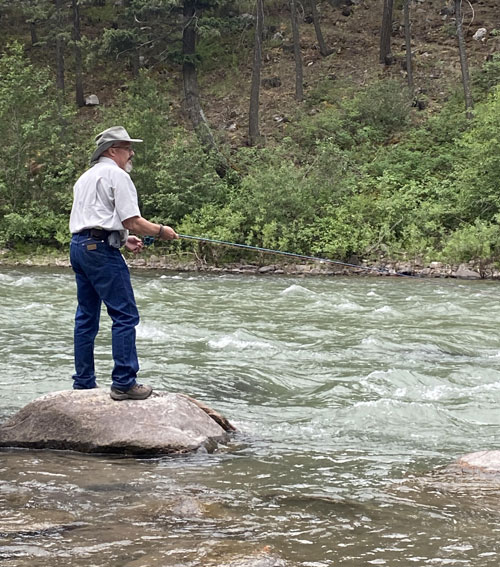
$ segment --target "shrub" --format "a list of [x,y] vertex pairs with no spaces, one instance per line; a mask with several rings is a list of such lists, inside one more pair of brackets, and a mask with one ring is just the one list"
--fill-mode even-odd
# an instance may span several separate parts
[[68,197],[71,189],[70,178],[74,173],[72,135],[71,122],[72,114],[60,102],[47,69],[33,67],[27,60],[20,45],[14,43],[8,47],[0,58],[0,130],[2,134],[2,143],[0,147],[0,239],[11,244],[27,239],[51,242],[57,235],[58,241],[62,241],[61,219],[65,218],[65,229],[67,234],[67,218],[63,211],[68,211]]
[[392,134],[401,130],[407,126],[409,122],[411,105],[408,90],[398,81],[392,80],[378,81],[361,91],[351,100],[344,103],[344,107],[353,133],[362,140],[365,138],[369,140],[382,141]]
[[[476,220],[473,224],[467,225],[456,230],[449,236],[445,244],[442,254],[443,258],[452,262],[466,262],[473,261],[479,263],[480,274],[484,277],[487,265],[494,261],[500,261],[500,228],[497,222],[491,222]],[[496,220],[500,220],[498,215]]]

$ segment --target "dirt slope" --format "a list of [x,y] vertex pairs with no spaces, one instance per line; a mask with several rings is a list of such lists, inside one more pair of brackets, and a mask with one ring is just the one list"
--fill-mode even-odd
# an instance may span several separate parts
[[[321,13],[321,23],[326,42],[333,52],[329,57],[321,57],[317,43],[314,27],[307,17],[301,21],[300,27],[306,97],[322,81],[330,81],[331,85],[348,82],[361,86],[383,77],[399,77],[406,82],[403,16],[401,8],[395,8],[392,44],[395,64],[388,66],[379,64],[379,37],[383,0],[347,0],[350,6],[333,7],[328,1],[318,2]],[[415,0],[411,6],[413,66],[415,87],[418,95],[422,93],[430,111],[438,107],[448,95],[450,87],[460,84],[461,74],[455,28],[453,1],[435,0]],[[252,54],[249,50],[248,59],[236,69],[219,71],[216,76],[200,76],[205,111],[210,122],[223,138],[238,146],[246,142]],[[262,88],[260,112],[262,134],[270,140],[281,137],[284,126],[282,118],[291,119],[298,105],[294,98],[295,83],[293,54],[290,49],[291,35],[289,22],[282,19],[277,30],[284,39],[268,42],[265,48],[262,78],[279,78],[280,86]],[[470,70],[480,66],[495,52],[500,50],[500,18],[497,0],[472,0],[463,2],[464,29],[466,34]],[[487,32],[483,41],[472,38],[479,28],[486,28]],[[268,21],[276,22],[275,14],[267,13]],[[226,89],[220,85],[224,83],[228,85]]]

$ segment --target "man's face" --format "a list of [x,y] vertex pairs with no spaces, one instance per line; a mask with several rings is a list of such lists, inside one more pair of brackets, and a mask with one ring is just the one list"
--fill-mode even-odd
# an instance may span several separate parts
[[135,155],[130,142],[120,142],[110,148],[110,154],[112,158],[117,164],[117,165],[128,173],[132,172],[132,159],[134,155]]

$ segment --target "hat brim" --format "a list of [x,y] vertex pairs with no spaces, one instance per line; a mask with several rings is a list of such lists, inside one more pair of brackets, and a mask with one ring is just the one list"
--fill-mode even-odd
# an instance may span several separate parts
[[93,164],[98,160],[102,153],[111,147],[116,143],[121,142],[126,142],[139,143],[144,141],[140,139],[122,138],[124,139],[109,141],[104,143],[99,146],[93,153],[90,160],[90,163]]
[[115,143],[114,141],[110,141],[103,144],[98,147],[93,153],[90,160],[90,163],[93,164],[98,160],[102,153],[108,149]]

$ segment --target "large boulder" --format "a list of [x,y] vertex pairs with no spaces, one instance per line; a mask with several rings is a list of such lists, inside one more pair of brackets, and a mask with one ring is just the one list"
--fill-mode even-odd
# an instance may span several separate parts
[[212,452],[219,442],[227,441],[229,431],[234,431],[234,427],[222,416],[210,408],[186,395],[160,392],[155,392],[146,400],[113,401],[106,390],[97,388],[90,390],[73,390],[51,393],[34,400],[0,426],[0,447],[21,447],[25,448],[71,450],[89,453],[112,453],[128,455],[151,455],[184,453],[203,448]]

